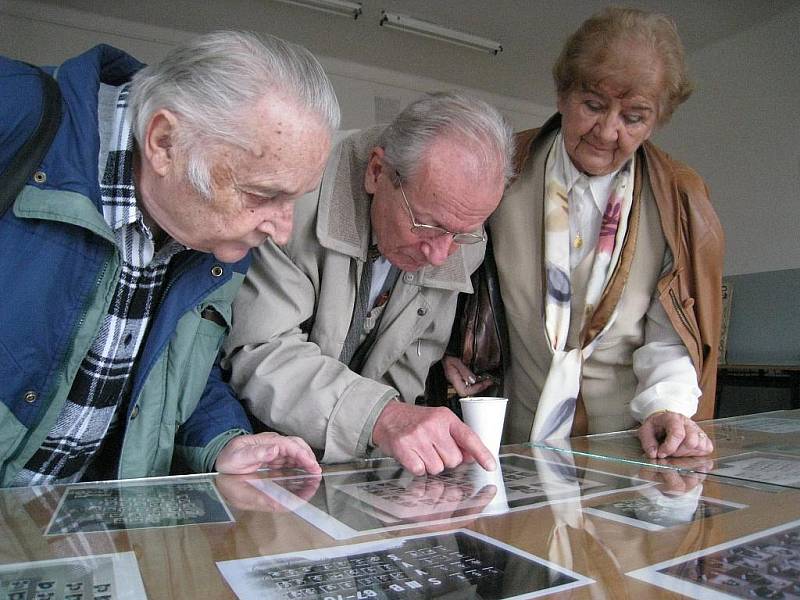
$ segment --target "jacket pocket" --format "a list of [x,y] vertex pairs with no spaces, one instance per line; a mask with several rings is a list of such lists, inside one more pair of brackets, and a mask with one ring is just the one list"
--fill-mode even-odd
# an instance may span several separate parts
[[[180,365],[180,397],[176,419],[178,425],[186,421],[195,409],[205,389],[211,371],[224,338],[230,327],[222,312],[211,304],[199,306],[192,312],[184,316],[182,320],[189,320],[194,327],[182,327],[182,334],[178,336],[172,346],[170,364]],[[193,334],[187,335],[191,330]]]

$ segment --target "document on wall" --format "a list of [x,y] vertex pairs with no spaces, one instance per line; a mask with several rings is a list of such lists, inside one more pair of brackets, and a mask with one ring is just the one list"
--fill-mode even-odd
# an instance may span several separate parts
[[7,600],[23,599],[64,600],[139,600],[147,598],[134,552],[123,553],[88,556],[0,565],[0,599]]
[[365,599],[396,600],[478,598],[500,600],[531,598],[562,592],[591,583],[591,579],[486,536],[463,529],[443,533],[409,536],[379,541],[221,562],[216,564],[239,600],[270,598],[278,600],[361,600]]

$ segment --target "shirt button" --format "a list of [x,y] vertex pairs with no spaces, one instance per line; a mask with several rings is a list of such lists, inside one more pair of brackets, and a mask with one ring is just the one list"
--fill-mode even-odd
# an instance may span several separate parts
[[413,274],[411,273],[405,273],[403,277],[403,281],[407,283],[409,283],[413,281]]
[[130,416],[130,420],[132,420],[136,419],[139,413],[139,406],[135,405],[132,410]]
[[418,316],[423,316],[427,314],[427,309],[423,307],[419,307],[417,311]]
[[37,392],[32,390],[26,391],[23,397],[25,401],[25,402],[30,403],[28,404],[33,403],[37,400],[38,396]]
[[41,184],[45,182],[46,182],[47,178],[46,174],[44,171],[38,170],[33,175],[33,180],[37,183]]
[[224,272],[222,266],[218,265],[214,265],[211,269],[211,273],[212,277],[218,278],[222,276]]

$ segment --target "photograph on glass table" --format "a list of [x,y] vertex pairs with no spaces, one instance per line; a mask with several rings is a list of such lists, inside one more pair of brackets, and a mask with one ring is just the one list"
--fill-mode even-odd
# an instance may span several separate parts
[[651,531],[658,531],[713,517],[747,507],[747,505],[698,495],[693,493],[680,493],[660,490],[656,488],[646,488],[633,496],[602,503],[583,508],[584,513],[632,526]]
[[304,476],[279,477],[268,479],[249,479],[249,483],[262,491],[335,539],[345,539],[373,533],[417,527],[421,524],[438,524],[529,509],[551,503],[581,498],[590,498],[623,490],[641,488],[656,485],[648,481],[515,454],[501,455],[498,471],[486,472],[477,463],[465,464],[437,475],[415,477],[398,466],[388,466],[366,471],[349,471],[324,474],[316,492],[304,503],[292,491],[303,488]]
[[129,600],[139,600],[147,598],[134,552],[120,553],[0,565],[0,597],[4,600],[81,600],[86,599]]
[[486,600],[508,600],[537,597],[570,590],[594,582],[588,578],[484,535],[462,529],[443,533],[412,536],[269,556],[219,562],[217,566],[240,600],[267,598],[317,600],[375,599],[388,600],[479,598]]
[[[725,419],[723,423],[736,429],[777,434],[791,434],[800,432],[800,418],[794,418],[778,416],[757,415],[748,415]],[[784,410],[777,414],[785,414]]]
[[708,472],[711,474],[777,486],[800,488],[800,457],[764,452],[747,452],[718,459],[715,462],[715,468]]
[[141,481],[71,486],[67,487],[44,535],[55,535],[92,532],[234,522],[234,519],[211,480],[190,480],[146,483]]
[[800,600],[800,520],[788,523],[667,561],[628,573],[632,577],[664,588],[691,598],[706,600],[717,600],[735,598],[765,598],[789,600]]

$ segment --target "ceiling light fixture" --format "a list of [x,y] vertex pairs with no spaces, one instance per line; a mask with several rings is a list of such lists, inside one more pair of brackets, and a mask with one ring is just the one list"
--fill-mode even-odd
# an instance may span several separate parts
[[498,42],[463,32],[444,27],[437,24],[412,17],[384,11],[379,25],[415,34],[490,53],[497,54],[503,50],[502,45]]
[[349,17],[356,19],[362,14],[362,4],[359,2],[355,2],[347,0],[277,0],[277,1],[326,12]]

